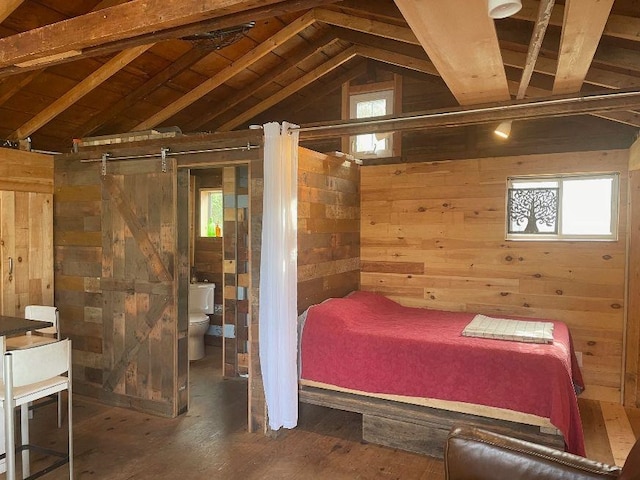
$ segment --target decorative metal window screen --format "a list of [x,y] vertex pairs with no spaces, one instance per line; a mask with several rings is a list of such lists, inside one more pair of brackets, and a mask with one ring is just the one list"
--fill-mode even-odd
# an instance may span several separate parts
[[557,234],[559,213],[558,188],[509,188],[508,193],[508,234],[540,235]]

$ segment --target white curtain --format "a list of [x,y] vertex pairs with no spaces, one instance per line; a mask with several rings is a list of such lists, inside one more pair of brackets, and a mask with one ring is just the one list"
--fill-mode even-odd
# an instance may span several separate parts
[[276,430],[282,427],[294,428],[298,423],[297,368],[297,193],[298,137],[297,126],[283,122],[282,128],[277,122],[264,124],[264,185],[259,307],[259,341],[260,359],[270,428]]

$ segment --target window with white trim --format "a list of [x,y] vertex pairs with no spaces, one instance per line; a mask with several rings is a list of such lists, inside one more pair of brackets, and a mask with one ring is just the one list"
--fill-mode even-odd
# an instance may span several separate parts
[[[394,96],[394,90],[383,90],[349,95],[349,118],[354,119],[361,119],[381,116],[393,114]],[[393,146],[393,135],[390,133],[375,133],[370,134],[363,134],[350,137],[350,153],[355,156],[361,158],[374,157],[385,157],[392,156]]]
[[217,188],[202,188],[200,191],[200,237],[220,237],[224,234],[222,232],[223,224],[223,194],[221,189]]
[[513,240],[617,240],[618,209],[619,203],[619,173],[608,173],[606,174],[565,175],[534,177],[512,177],[507,180],[507,200],[506,239]]

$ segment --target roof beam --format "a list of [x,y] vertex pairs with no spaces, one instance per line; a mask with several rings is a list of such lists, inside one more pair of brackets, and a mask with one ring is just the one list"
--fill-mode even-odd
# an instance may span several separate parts
[[26,138],[65,110],[94,89],[151,47],[153,45],[143,45],[122,52],[110,60],[47,107],[30,120],[16,130],[10,137],[11,140],[18,140]]
[[[637,42],[640,38],[638,34],[640,31],[640,17],[634,17],[612,14],[608,18],[603,34],[611,37],[625,39]],[[535,0],[529,0],[523,3],[523,8],[517,13],[513,17],[521,20],[536,21],[539,1]],[[565,7],[562,5],[556,5],[552,14],[550,21],[550,25],[563,26],[564,11]],[[581,0],[574,0],[578,3],[581,4]]]
[[2,23],[16,8],[22,4],[24,0],[6,0],[0,4],[0,23]]
[[308,12],[290,23],[268,39],[251,50],[222,70],[211,77],[177,100],[137,125],[133,130],[145,130],[155,127],[209,93],[274,50],[312,24],[315,20],[312,13]]
[[421,59],[410,56],[388,51],[383,49],[369,46],[359,45],[357,47],[357,52],[360,56],[388,64],[394,65],[432,75],[440,75],[433,63],[427,59]]
[[339,40],[330,32],[317,41],[298,49],[282,58],[280,64],[264,74],[261,74],[257,79],[240,90],[234,95],[221,102],[216,101],[207,114],[199,116],[189,123],[185,128],[186,131],[193,131],[221,116],[226,112],[232,108],[253,95],[267,85],[278,80],[278,78],[293,69],[300,63],[329,46],[334,44]]
[[64,62],[75,56],[89,56],[102,55],[134,46],[235,25],[248,21],[335,2],[336,0],[146,0],[130,0],[128,2],[0,39],[0,73],[5,74],[6,70],[12,72],[17,69],[16,65],[21,64],[26,68],[32,68],[33,64],[27,62],[38,61],[37,66]]
[[591,65],[599,42],[608,19],[614,0],[567,0],[564,11],[564,25],[562,31],[558,66],[553,88],[553,94],[559,94],[570,93],[579,91]]
[[251,108],[247,110],[240,115],[219,127],[218,131],[229,131],[242,124],[300,90],[311,83],[347,62],[356,56],[356,47],[350,47],[333,57],[326,62],[312,70],[287,86]]
[[94,116],[79,129],[80,137],[84,137],[90,135],[107,122],[140,100],[146,97],[165,83],[193,65],[206,56],[210,54],[210,52],[194,47],[187,52],[171,64],[114,104]]
[[395,0],[395,2],[443,79],[460,104],[465,105],[506,100],[510,99],[506,76],[493,20],[487,15],[486,2],[462,0]]
[[420,45],[419,40],[410,28],[405,27],[347,14],[325,9],[314,9],[314,15],[317,21],[336,26],[365,33],[369,33],[386,38],[416,45]]

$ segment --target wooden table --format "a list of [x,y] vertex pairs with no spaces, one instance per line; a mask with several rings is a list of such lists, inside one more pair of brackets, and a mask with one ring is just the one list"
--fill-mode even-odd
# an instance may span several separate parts
[[[5,351],[5,337],[11,335],[22,334],[31,331],[52,326],[53,322],[30,320],[20,317],[16,317],[0,315],[0,351],[3,355]],[[5,448],[4,421],[0,421],[0,454],[5,453]],[[5,458],[0,461],[0,473],[6,472]],[[0,409],[0,414],[4,415],[3,409]]]

